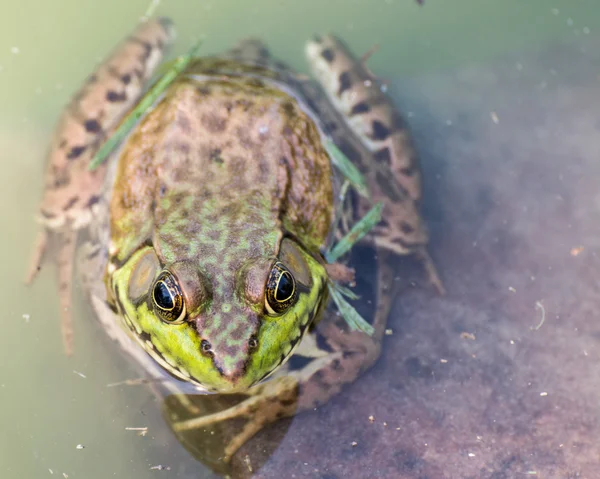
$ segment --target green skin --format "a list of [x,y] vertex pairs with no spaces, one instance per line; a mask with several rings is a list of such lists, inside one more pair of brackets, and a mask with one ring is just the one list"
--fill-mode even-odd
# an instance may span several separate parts
[[[142,118],[119,153],[111,199],[111,245],[106,279],[110,302],[117,308],[136,341],[167,371],[210,392],[243,391],[267,377],[291,355],[312,322],[318,321],[328,298],[328,277],[320,251],[328,237],[334,205],[331,164],[316,127],[294,98],[267,83],[246,77],[199,82],[192,77],[215,63],[196,61],[167,91],[161,102]],[[174,317],[165,317],[153,293],[164,273],[173,281],[172,297],[183,304]],[[276,262],[291,275],[295,284],[293,298],[278,304],[277,282],[269,282]],[[208,129],[212,135],[189,135],[197,128]]]

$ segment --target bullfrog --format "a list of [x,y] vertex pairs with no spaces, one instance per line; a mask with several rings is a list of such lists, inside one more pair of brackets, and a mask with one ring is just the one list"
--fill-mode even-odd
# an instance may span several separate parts
[[[223,55],[194,58],[147,110],[104,164],[93,171],[88,167],[96,152],[143,96],[175,35],[172,23],[163,17],[142,22],[89,77],[61,116],[49,149],[44,190],[39,216],[42,226],[33,254],[27,280],[31,282],[47,259],[56,263],[63,339],[68,355],[73,351],[71,299],[77,263],[82,287],[107,333],[140,364],[147,376],[161,380],[171,395],[202,394],[243,394],[244,400],[225,410],[176,422],[171,427],[179,432],[241,417],[247,423],[225,448],[226,459],[266,424],[326,402],[377,360],[394,291],[393,256],[414,254],[421,259],[431,281],[441,293],[444,289],[427,251],[428,234],[419,212],[421,193],[420,167],[407,128],[380,83],[361,59],[356,59],[341,40],[331,35],[313,38],[305,48],[313,79],[272,58],[263,42],[248,38]],[[377,270],[371,335],[350,329],[329,304],[328,286],[332,280],[351,281],[351,269],[342,262],[328,265],[323,252],[377,201],[383,204],[383,218],[362,241],[376,249]],[[370,195],[341,195],[340,173],[333,164],[329,141],[345,153],[365,177]],[[301,369],[289,367],[291,356],[303,358]]]

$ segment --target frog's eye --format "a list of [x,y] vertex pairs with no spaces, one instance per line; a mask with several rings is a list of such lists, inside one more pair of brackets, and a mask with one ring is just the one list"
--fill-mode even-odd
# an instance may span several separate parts
[[185,319],[186,311],[184,297],[178,282],[174,275],[167,271],[162,271],[154,283],[152,289],[152,299],[155,313],[164,321],[168,323],[175,324],[181,323]]
[[297,293],[295,280],[291,272],[280,262],[276,262],[273,266],[266,285],[265,304],[265,308],[269,314],[276,315],[283,313],[294,304],[297,298]]

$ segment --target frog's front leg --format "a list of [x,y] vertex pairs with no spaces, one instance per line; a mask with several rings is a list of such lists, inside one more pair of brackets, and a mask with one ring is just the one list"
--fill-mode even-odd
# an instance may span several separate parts
[[42,265],[49,240],[59,250],[56,258],[60,300],[62,334],[67,354],[72,353],[72,329],[70,308],[74,254],[79,230],[89,226],[99,202],[106,172],[106,164],[91,172],[88,167],[93,156],[101,144],[110,134],[144,91],[145,86],[162,57],[165,48],[173,39],[173,31],[169,20],[159,19],[141,24],[98,68],[73,98],[58,122],[48,156],[44,192],[40,208],[39,220],[43,227],[36,242],[26,279],[27,284],[32,282]]
[[384,333],[393,295],[389,288],[393,283],[393,272],[388,254],[384,252],[378,256],[377,284],[381,286],[378,290],[372,324],[375,330],[372,336],[356,331],[349,331],[345,321],[332,310],[328,310],[329,316],[323,319],[315,332],[304,338],[295,356],[303,359],[304,367],[292,371],[288,363],[278,372],[276,377],[247,391],[245,399],[233,406],[215,413],[171,422],[172,429],[179,434],[236,419],[246,419],[245,425],[229,440],[224,449],[224,458],[226,462],[250,439],[265,426],[275,421],[324,404],[333,396],[339,393],[344,385],[352,382],[376,361],[380,353],[380,343]]

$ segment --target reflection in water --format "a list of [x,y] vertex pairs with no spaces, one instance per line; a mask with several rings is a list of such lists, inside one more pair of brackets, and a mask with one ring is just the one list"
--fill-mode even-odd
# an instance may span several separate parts
[[[228,458],[225,452],[228,446],[243,430],[249,418],[239,417],[228,421],[214,422],[207,426],[181,430],[176,428],[177,424],[203,416],[219,412],[235,406],[244,400],[246,395],[187,395],[184,399],[179,396],[172,395],[167,397],[163,403],[163,411],[165,419],[182,445],[197,459],[214,471],[221,474],[229,473],[235,471],[257,472],[283,438],[291,421],[279,421],[278,427],[269,428],[268,439],[261,441],[261,454],[250,457],[244,454]],[[260,411],[256,410],[251,413],[261,415]]]

